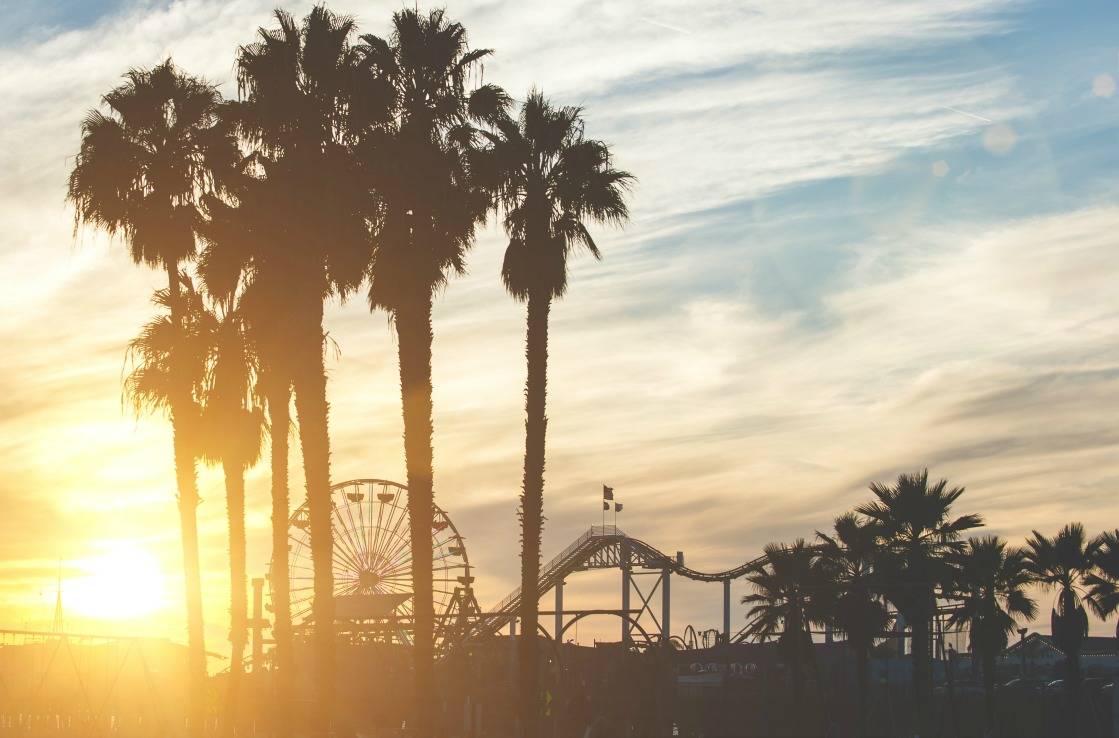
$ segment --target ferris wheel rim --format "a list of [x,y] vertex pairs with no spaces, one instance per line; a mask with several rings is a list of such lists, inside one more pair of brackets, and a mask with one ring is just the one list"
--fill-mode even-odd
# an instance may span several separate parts
[[[464,539],[454,522],[444,509],[432,501],[432,522],[433,572],[437,577],[441,571],[442,576],[436,586],[445,586],[448,590],[435,590],[450,599],[456,581],[462,583],[463,577],[471,578],[471,567]],[[356,487],[370,486],[396,489],[408,496],[409,490],[406,484],[387,479],[361,477],[331,484],[330,495],[333,500],[335,494]],[[309,513],[309,502],[305,497],[303,502],[291,512],[288,519],[289,527],[298,527]],[[410,598],[401,605],[405,619],[411,616],[413,606]],[[297,578],[311,580],[309,562],[304,561],[302,568],[306,570],[304,575]],[[297,566],[295,560],[290,560],[287,575],[289,582],[293,581],[292,569]],[[408,514],[407,498],[403,505],[397,505],[395,501],[388,503]],[[450,607],[451,599],[442,605],[436,602],[437,608]],[[450,558],[457,559],[454,563],[439,564]],[[311,586],[303,586],[298,591],[311,590]],[[410,642],[410,638],[403,631],[400,635]],[[270,578],[273,571],[273,563],[269,564]],[[289,585],[289,590],[293,595],[297,590]],[[299,601],[306,601],[310,595],[304,595]],[[290,604],[296,605],[294,596]],[[339,544],[336,536],[334,546]],[[409,595],[412,586],[409,581]],[[446,534],[439,540],[444,530]],[[345,523],[339,517],[338,522]],[[339,578],[335,575],[336,584]],[[289,540],[293,540],[290,533]]]

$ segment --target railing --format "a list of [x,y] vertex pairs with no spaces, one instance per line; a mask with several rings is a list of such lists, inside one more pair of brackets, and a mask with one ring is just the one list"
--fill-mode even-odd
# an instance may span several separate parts
[[[562,569],[569,559],[592,539],[606,537],[625,537],[625,533],[614,526],[593,526],[551,560],[542,568],[539,580],[541,584],[545,584],[557,572]],[[522,588],[518,587],[489,611],[493,613],[504,612],[509,606],[520,598]]]

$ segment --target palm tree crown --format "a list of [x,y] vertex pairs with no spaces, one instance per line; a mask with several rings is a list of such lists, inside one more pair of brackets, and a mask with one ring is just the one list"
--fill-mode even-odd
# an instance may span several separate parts
[[[1089,587],[1088,600],[1093,610],[1102,618],[1106,619],[1119,610],[1119,529],[1102,533],[1096,540],[1094,562],[1097,569],[1085,577],[1085,582]],[[1119,625],[1117,625],[1117,637],[1119,637]]]
[[857,507],[855,511],[872,520],[885,547],[878,566],[893,591],[891,598],[903,613],[910,605],[922,609],[929,606],[927,591],[944,582],[947,572],[945,554],[964,548],[961,536],[966,531],[983,525],[982,516],[968,513],[953,519],[950,515],[952,506],[965,491],[963,487],[950,487],[945,479],[930,484],[927,469],[916,474],[900,474],[894,486],[874,482],[869,488],[877,499]]
[[77,221],[91,224],[114,234],[122,231],[134,262],[156,267],[172,269],[195,254],[194,230],[199,221],[198,204],[202,194],[213,187],[214,178],[233,165],[237,158],[236,140],[219,115],[222,100],[215,87],[179,71],[170,60],[148,70],[133,69],[126,76],[127,81],[102,98],[110,112],[91,111],[82,123],[82,144],[69,180],[68,199],[75,203]]
[[[1027,546],[1024,553],[1026,566],[1043,588],[1057,590],[1057,601],[1051,615],[1052,634],[1058,646],[1072,659],[1078,654],[1083,640],[1088,635],[1088,616],[1083,604],[1086,593],[1084,588],[1087,578],[1093,571],[1099,547],[1098,541],[1088,539],[1082,523],[1066,524],[1052,539],[1037,531],[1027,538]],[[1087,598],[1091,605],[1093,599]]]
[[961,606],[951,614],[949,625],[967,626],[970,633],[972,649],[977,652],[1001,653],[1006,647],[1009,635],[1015,631],[1017,618],[1033,619],[1037,611],[1036,603],[1027,593],[1033,579],[1025,564],[1025,554],[1020,550],[1009,548],[1004,541],[995,536],[970,537],[964,548],[952,554],[948,559],[952,570],[952,594]]
[[882,550],[877,528],[850,511],[834,520],[834,534],[816,533],[819,542],[817,564],[819,580],[826,583],[816,598],[819,608],[838,630],[846,634],[854,648],[870,648],[875,640],[885,632],[890,620],[887,608],[879,594],[880,580],[876,569]]
[[789,546],[770,544],[764,547],[765,564],[756,572],[746,577],[756,591],[744,596],[740,602],[751,606],[746,615],[747,623],[744,631],[746,635],[760,641],[776,638],[783,642],[806,637],[808,633],[809,611],[812,606],[814,586],[817,581],[815,565],[816,552],[801,538]]
[[[168,289],[156,290],[151,301],[163,311],[145,324],[138,335],[129,342],[125,364],[131,367],[123,380],[123,398],[137,415],[145,413],[170,414],[174,403],[181,394],[183,378],[188,389],[189,408],[176,407],[178,430],[186,435],[189,446],[197,456],[201,445],[201,405],[206,383],[212,326],[203,305],[203,299],[186,273],[180,273],[179,278],[182,319],[175,322],[171,316],[171,297]],[[172,355],[178,372],[172,372]]]
[[505,210],[504,225],[510,239],[501,276],[510,294],[524,301],[531,295],[552,299],[562,297],[567,286],[567,260],[573,249],[583,246],[598,259],[601,253],[585,225],[586,221],[620,224],[629,219],[625,196],[634,181],[631,174],[614,168],[610,151],[604,142],[585,138],[580,107],[553,107],[539,91],[533,90],[524,104],[517,121],[503,116],[495,124],[496,132],[487,135],[493,144],[482,159],[487,176],[497,178],[494,187],[498,203]]
[[445,284],[449,273],[463,273],[466,252],[473,243],[476,227],[483,223],[489,208],[489,199],[471,180],[469,161],[476,133],[473,123],[492,121],[507,103],[507,96],[496,86],[483,85],[468,93],[466,87],[469,74],[480,61],[492,52],[488,49],[469,49],[464,26],[447,20],[442,9],[424,15],[408,8],[393,14],[393,34],[389,40],[366,34],[356,51],[366,78],[364,90],[386,105],[384,118],[365,113],[366,129],[360,133],[359,152],[379,207],[379,230],[369,292],[370,307],[396,313],[402,306],[426,301]]
[[289,273],[287,278],[276,276],[269,281],[283,280],[286,292],[298,292],[295,298],[319,301],[336,292],[344,297],[362,282],[371,252],[369,197],[347,143],[350,133],[348,110],[359,91],[353,69],[355,55],[349,41],[355,27],[353,20],[316,6],[300,25],[285,11],[274,12],[279,28],[258,30],[259,41],[239,48],[236,73],[243,100],[229,105],[226,113],[253,150],[242,171],[259,179],[255,183],[242,175],[226,193],[234,205],[243,207],[241,229],[250,228],[255,235],[251,269]]

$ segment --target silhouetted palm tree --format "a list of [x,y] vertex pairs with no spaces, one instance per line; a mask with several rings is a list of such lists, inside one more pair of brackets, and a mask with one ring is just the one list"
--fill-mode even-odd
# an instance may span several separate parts
[[883,550],[876,567],[882,578],[885,594],[911,626],[917,734],[926,736],[930,729],[929,702],[931,698],[931,620],[936,611],[936,589],[948,582],[947,554],[963,549],[961,534],[984,524],[980,515],[968,514],[953,519],[950,514],[952,506],[964,492],[964,487],[949,487],[946,479],[930,484],[927,469],[919,473],[901,474],[894,485],[874,483],[869,487],[877,499],[856,508],[857,512],[869,518],[877,528]]
[[490,198],[471,182],[468,160],[475,136],[474,121],[493,119],[505,103],[504,92],[486,85],[469,94],[466,89],[467,76],[489,50],[469,50],[464,27],[448,20],[440,9],[425,15],[407,8],[394,14],[392,38],[388,40],[366,34],[358,50],[365,73],[365,89],[388,106],[389,115],[377,125],[369,125],[361,137],[361,157],[378,202],[380,219],[369,290],[369,307],[388,311],[397,332],[408,490],[412,561],[417,735],[429,738],[432,714],[424,702],[434,699],[433,663],[432,536],[433,485],[431,347],[433,295],[446,284],[449,273],[462,273],[465,255],[489,209]]
[[859,735],[868,735],[869,660],[874,641],[883,635],[889,626],[890,618],[886,605],[879,592],[881,582],[875,568],[882,551],[876,526],[849,512],[837,518],[834,523],[834,534],[816,533],[819,543],[817,565],[819,570],[818,579],[824,584],[815,597],[817,609],[825,621],[844,634],[855,655],[858,686],[858,715]]
[[1026,592],[1033,579],[1025,564],[1024,555],[1020,550],[1007,548],[1006,542],[995,536],[969,537],[966,547],[949,555],[952,572],[951,596],[960,606],[950,614],[949,626],[966,626],[970,635],[970,650],[978,656],[982,666],[985,697],[986,735],[993,735],[995,728],[995,671],[998,658],[1007,646],[1009,635],[1017,629],[1017,618],[1033,619],[1037,611],[1036,603]]
[[[278,29],[260,29],[258,42],[239,48],[236,73],[244,98],[236,114],[241,132],[251,144],[265,176],[272,222],[261,248],[252,255],[253,282],[265,282],[257,296],[267,304],[263,309],[284,321],[305,471],[314,575],[314,590],[316,722],[323,731],[329,726],[334,682],[333,540],[331,526],[328,409],[324,360],[323,305],[330,294],[346,295],[362,281],[372,248],[366,214],[370,199],[357,178],[357,169],[346,143],[346,118],[355,78],[350,38],[355,25],[350,18],[337,16],[318,5],[298,24],[284,11],[276,11]],[[276,401],[269,404],[271,413],[281,412],[284,378],[277,378]]]
[[1051,633],[1054,643],[1066,657],[1065,664],[1070,698],[1068,727],[1072,735],[1078,735],[1078,717],[1080,674],[1079,655],[1089,628],[1088,614],[1083,605],[1088,576],[1093,573],[1099,542],[1087,538],[1084,527],[1079,523],[1066,524],[1052,539],[1035,530],[1027,539],[1024,553],[1026,565],[1043,589],[1057,589],[1057,602],[1051,613]]
[[[241,286],[238,307],[246,348],[257,361],[257,393],[268,414],[272,515],[272,556],[269,581],[274,647],[272,656],[278,712],[274,724],[281,735],[291,733],[290,711],[294,697],[294,660],[289,583],[289,523],[290,513],[288,469],[292,375],[288,326],[294,321],[286,314],[295,307],[287,297],[287,283],[299,277],[286,268],[279,245],[286,243],[286,231],[275,222],[274,203],[283,201],[272,193],[273,182],[263,174],[268,158],[255,156],[224,182],[222,197],[209,196],[204,204],[209,217],[199,232],[207,244],[199,258],[198,271],[215,294],[233,295]],[[225,112],[234,121],[241,105],[230,105]],[[261,162],[257,176],[246,170],[253,161]]]
[[501,278],[514,299],[527,303],[526,437],[521,505],[522,543],[520,674],[522,734],[528,738],[538,735],[539,700],[537,634],[545,456],[548,334],[550,303],[565,296],[569,256],[581,246],[597,258],[602,258],[585,222],[622,224],[629,216],[624,197],[633,176],[613,168],[609,148],[602,141],[585,139],[580,107],[554,108],[539,92],[531,91],[517,121],[504,117],[497,122],[495,132],[487,135],[492,144],[482,158],[482,169],[495,178],[491,186],[504,213],[504,225],[510,240],[505,255]]
[[[126,82],[102,98],[110,112],[91,111],[82,122],[82,142],[68,185],[68,199],[76,205],[76,224],[86,223],[124,237],[134,262],[165,270],[168,282],[167,301],[172,325],[181,321],[178,272],[180,264],[194,257],[200,195],[212,188],[215,172],[220,174],[237,159],[236,145],[230,130],[219,119],[220,96],[214,87],[180,71],[169,60],[149,70],[134,69],[126,75]],[[167,410],[171,416],[184,562],[190,661],[190,717],[193,731],[200,730],[204,708],[206,667],[196,516],[198,501],[194,452],[188,445],[182,419],[193,413],[190,384],[179,380],[174,348],[168,357]]]
[[802,702],[804,682],[804,668],[812,658],[812,643],[810,629],[814,604],[813,599],[821,583],[815,561],[817,552],[802,539],[798,539],[790,546],[768,543],[763,550],[766,561],[760,570],[746,577],[756,591],[742,598],[741,602],[751,606],[746,615],[745,635],[759,642],[775,638],[791,673],[795,706],[799,708]]
[[238,308],[236,291],[229,291],[221,281],[205,279],[212,271],[200,269],[204,285],[214,305],[213,311],[200,302],[198,306],[206,312],[198,318],[209,338],[210,348],[209,364],[201,414],[202,440],[200,447],[201,457],[209,463],[221,465],[225,482],[230,550],[231,655],[226,708],[223,713],[223,734],[232,736],[239,709],[240,687],[244,670],[244,653],[248,632],[248,614],[245,519],[245,471],[259,460],[265,423],[262,409],[257,401],[256,379],[259,373],[256,359],[246,335],[244,319]]
[[[1097,569],[1085,577],[1085,584],[1089,586],[1088,600],[1091,607],[1101,618],[1106,619],[1119,611],[1119,529],[1102,533],[1096,540],[1094,562]],[[1119,638],[1119,624],[1117,624],[1117,638]]]

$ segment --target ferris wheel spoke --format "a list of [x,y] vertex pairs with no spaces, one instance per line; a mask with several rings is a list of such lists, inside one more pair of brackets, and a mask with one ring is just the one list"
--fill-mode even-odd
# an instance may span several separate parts
[[[384,524],[384,516],[386,503],[378,499],[377,516],[377,522],[372,534],[372,543],[370,547],[371,557],[371,562],[376,562],[376,557],[380,539]],[[384,487],[382,487],[382,493],[384,493]]]
[[338,537],[334,537],[333,545],[334,557],[334,565],[337,566],[340,558],[342,564],[349,567],[355,572],[359,572],[363,569],[353,558],[348,551],[340,542]]
[[338,512],[338,519],[339,527],[346,540],[347,546],[354,561],[360,565],[360,569],[368,567],[368,563],[361,546],[357,540],[357,535],[359,531],[353,518],[352,509],[352,505],[347,504],[345,507],[346,516],[349,520],[350,526],[346,525],[342,517],[342,513]]
[[[359,550],[362,555],[362,561],[366,567],[371,567],[371,562],[368,556],[368,547],[366,533],[366,525],[364,517],[364,507],[363,503],[368,495],[366,492],[362,492],[363,497],[361,501],[355,505],[357,516],[353,533],[359,544]],[[354,519],[354,511],[351,509],[350,513],[352,522]]]
[[345,530],[357,559],[361,563],[364,568],[368,568],[369,562],[366,553],[364,549],[363,538],[361,534],[361,527],[354,518],[353,509],[356,506],[360,515],[361,505],[359,504],[346,506],[346,514],[351,526]]
[[412,559],[410,550],[406,549],[391,562],[389,562],[384,571],[387,574],[410,570]]
[[411,578],[412,572],[410,562],[404,562],[403,564],[385,571],[380,575],[384,578],[389,578],[404,577]]
[[408,512],[407,507],[401,507],[399,513],[391,518],[385,532],[380,549],[378,550],[377,555],[383,560],[388,559],[389,547],[399,542],[403,537],[399,532],[401,523],[408,519]]
[[382,504],[388,506],[387,514],[383,519],[379,520],[379,540],[375,552],[376,553],[383,549],[385,542],[400,519],[406,515],[407,507],[406,500],[401,505],[400,495],[396,494],[391,502]]
[[357,572],[363,569],[361,561],[360,555],[353,546],[353,541],[350,532],[340,511],[336,506],[333,510],[333,517],[337,520],[336,530],[340,531],[341,535],[336,534],[332,537],[334,541],[336,551],[341,550],[345,551],[349,562]]
[[368,485],[367,498],[366,500],[367,506],[362,509],[363,522],[367,513],[368,521],[363,531],[365,542],[366,551],[370,557],[369,561],[371,566],[373,565],[373,545],[375,529],[373,521],[373,503],[376,498],[374,491],[373,485]]

